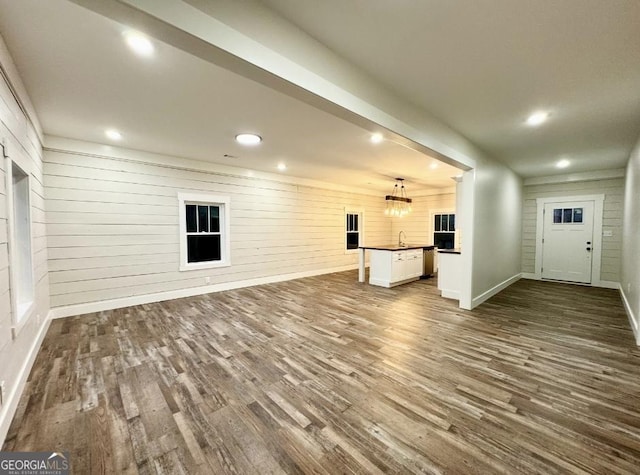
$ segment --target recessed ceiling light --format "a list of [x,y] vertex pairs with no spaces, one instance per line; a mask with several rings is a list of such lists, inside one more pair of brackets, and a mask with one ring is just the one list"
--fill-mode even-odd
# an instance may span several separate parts
[[384,139],[383,135],[379,133],[375,133],[371,135],[370,139],[372,143],[379,143],[383,141]]
[[122,134],[116,130],[114,129],[109,129],[105,131],[105,135],[110,139],[116,141],[118,141],[122,139]]
[[566,159],[562,159],[556,163],[556,167],[559,168],[566,168],[570,165],[570,161]]
[[154,47],[151,41],[144,35],[138,32],[134,31],[128,31],[124,33],[126,44],[136,53],[142,56],[148,57],[152,55],[154,51]]
[[243,145],[256,145],[260,143],[262,139],[259,135],[247,133],[243,133],[235,136],[237,142]]
[[429,168],[434,169],[438,168],[438,166],[439,166],[437,162],[432,162],[429,167]]
[[531,126],[536,126],[540,125],[545,122],[548,118],[549,117],[549,113],[544,111],[539,111],[532,114],[527,118],[526,123]]
[[285,164],[284,163],[280,163],[277,165],[277,169],[281,171],[285,171],[287,168]]

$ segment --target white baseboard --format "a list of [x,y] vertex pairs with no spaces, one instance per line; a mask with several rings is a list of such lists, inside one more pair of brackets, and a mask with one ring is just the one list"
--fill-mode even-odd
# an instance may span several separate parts
[[459,302],[460,298],[460,291],[455,290],[441,289],[441,297],[449,299],[458,300]]
[[12,389],[6,396],[0,411],[0,447],[3,446],[12,421],[25,385],[40,348],[51,322],[50,316],[48,315],[37,336],[34,340],[27,356],[19,372],[17,381],[12,385]]
[[370,278],[368,282],[370,286],[371,285],[380,286],[382,287],[389,288],[391,287],[390,281],[382,279]]
[[[595,281],[591,284],[586,284],[570,282],[566,282],[553,280],[547,280],[551,282],[565,283],[575,285],[583,285],[602,288],[615,289],[619,289],[619,283],[612,281]],[[523,273],[521,274],[523,279],[538,280],[543,280],[539,274],[531,273]]]
[[597,287],[604,288],[613,289],[617,290],[620,289],[620,284],[619,282],[609,281],[597,281],[592,284],[592,286]]
[[472,309],[476,307],[506,288],[522,278],[522,274],[518,273],[495,286],[476,297],[472,299],[472,303],[471,307]]
[[636,342],[636,346],[640,346],[640,323],[638,320],[638,316],[634,315],[633,311],[630,305],[626,295],[621,286],[619,288],[625,310],[627,314]]
[[413,277],[402,281],[390,282],[389,280],[373,278],[369,278],[369,284],[382,287],[389,288],[395,287],[404,284],[420,280],[420,277]]
[[51,318],[61,318],[144,304],[200,295],[210,293],[284,281],[313,276],[357,269],[359,264],[350,265],[327,269],[314,270],[238,281],[227,282],[205,286],[182,289],[159,293],[141,295],[101,301],[52,308],[50,312]]

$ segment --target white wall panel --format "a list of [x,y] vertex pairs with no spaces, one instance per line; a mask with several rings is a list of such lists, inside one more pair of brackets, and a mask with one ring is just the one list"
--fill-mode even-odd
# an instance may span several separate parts
[[[177,215],[175,207],[165,206],[144,205],[138,204],[133,206],[129,204],[97,203],[92,203],[90,208],[83,202],[56,200],[47,199],[46,205],[47,209],[46,216],[47,220],[56,213],[79,213],[83,217],[76,217],[73,222],[78,222],[77,219],[84,219],[85,215],[94,213],[103,214],[110,214],[117,217],[122,216],[175,216],[177,220]],[[59,221],[63,223],[69,221]],[[0,194],[0,201],[2,197]],[[59,222],[54,220],[53,222]]]
[[[46,322],[45,318],[49,311],[46,231],[44,223],[44,193],[42,171],[42,154],[37,119],[34,115],[28,119],[13,95],[8,80],[15,91],[25,91],[23,86],[4,43],[0,37],[0,62],[7,77],[0,75],[0,138],[6,141],[10,159],[20,160],[20,165],[30,176],[30,199],[32,222],[32,245],[35,287],[34,312],[12,332],[13,322],[11,307],[11,294],[9,274],[8,233],[7,221],[8,217],[8,202],[6,196],[6,160],[0,156],[0,369],[0,380],[5,382],[4,395],[5,399],[0,411],[0,445],[4,438],[20,395],[20,385],[22,378],[26,378],[30,367],[26,364],[29,360],[31,348],[37,343]],[[27,104],[27,109],[32,110],[28,97],[23,94],[20,98],[23,105]]]
[[[364,209],[365,243],[388,243],[392,223],[383,215],[384,197],[278,181],[278,177],[257,179],[237,174],[217,172],[209,167],[208,171],[193,169],[193,163],[176,157],[174,166],[169,167],[158,157],[158,163],[137,161],[133,151],[130,159],[121,156],[128,151],[120,149],[117,157],[82,155],[73,150],[63,151],[59,149],[45,151],[45,184],[51,300],[54,307],[95,302],[204,286],[208,284],[236,282],[302,272],[327,270],[357,264],[357,254],[345,252],[345,209]],[[179,272],[178,192],[183,191],[230,195],[231,243],[231,267]]]
[[640,138],[634,147],[627,164],[625,182],[625,192],[623,198],[624,219],[623,234],[621,245],[621,277],[620,282],[624,302],[632,323],[636,338],[636,343],[640,346]]
[[[472,273],[472,305],[482,301],[519,276],[521,259],[523,192],[522,179],[511,170],[495,162],[486,160],[478,163],[474,173],[474,184],[470,210],[463,209],[464,226],[461,245],[463,257],[470,244],[473,246]],[[465,182],[472,177],[466,173],[462,185],[464,198],[465,193],[469,194],[473,190],[465,188]],[[469,223],[464,216],[473,211],[473,223]]]
[[107,246],[106,243],[102,246],[99,245],[87,247],[49,247],[48,252],[49,262],[98,257],[125,256],[128,257],[142,255],[160,255],[177,251],[174,243],[166,244],[149,244],[135,245]]
[[146,255],[142,254],[123,256],[90,257],[78,258],[54,259],[49,259],[49,270],[63,271],[117,267],[124,265],[138,265],[157,264],[169,262],[177,262],[179,258],[179,253],[164,252],[166,253],[155,253]]
[[455,193],[447,193],[438,195],[420,196],[413,198],[412,207],[412,212],[407,216],[400,218],[390,218],[392,222],[392,228],[391,243],[397,242],[400,231],[404,231],[406,235],[408,243],[424,244],[433,244],[433,236],[431,216],[434,211],[451,210],[455,213],[456,200]]

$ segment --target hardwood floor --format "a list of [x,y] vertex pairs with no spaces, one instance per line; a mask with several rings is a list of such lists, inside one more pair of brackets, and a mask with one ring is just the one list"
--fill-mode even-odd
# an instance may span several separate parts
[[346,272],[86,315],[53,321],[36,361],[3,450],[69,450],[73,473],[444,473],[638,473],[640,469],[640,357],[617,291],[521,280],[474,311],[460,311],[454,302],[439,298],[433,279],[387,289],[357,283],[356,272]]

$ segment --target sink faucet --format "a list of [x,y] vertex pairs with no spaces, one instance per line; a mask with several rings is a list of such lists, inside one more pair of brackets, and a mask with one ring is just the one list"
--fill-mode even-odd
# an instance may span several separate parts
[[406,245],[406,242],[402,240],[403,236],[406,241],[406,235],[403,230],[399,232],[398,243],[399,247],[402,247]]

